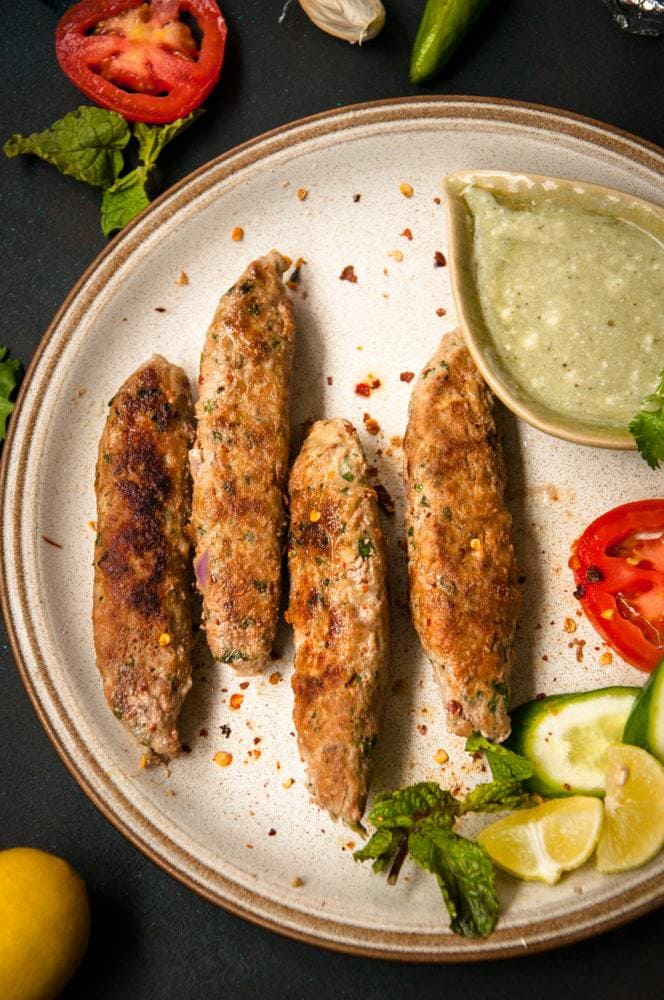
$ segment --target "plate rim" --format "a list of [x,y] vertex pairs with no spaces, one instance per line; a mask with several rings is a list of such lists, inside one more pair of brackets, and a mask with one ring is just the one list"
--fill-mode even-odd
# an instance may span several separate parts
[[[575,113],[535,103],[465,95],[430,95],[371,101],[335,108],[282,124],[240,144],[202,164],[164,192],[97,255],[75,283],[41,337],[22,382],[0,462],[0,602],[13,658],[22,682],[41,725],[70,774],[105,818],[152,862],[202,897],[249,921],[294,939],[338,952],[399,961],[436,962],[477,961],[535,953],[579,941],[622,925],[658,907],[664,899],[664,874],[650,881],[645,898],[643,887],[632,887],[619,897],[619,907],[606,913],[606,904],[595,903],[576,914],[571,924],[559,918],[549,921],[546,934],[527,941],[516,928],[498,930],[480,944],[455,937],[445,930],[433,936],[400,931],[370,931],[353,924],[301,913],[256,891],[233,884],[217,872],[215,877],[233,886],[234,898],[224,897],[205,885],[142,837],[139,822],[135,828],[105,801],[86,772],[73,757],[50,719],[28,667],[10,605],[7,569],[11,555],[5,551],[5,520],[12,519],[17,539],[20,513],[9,497],[8,471],[24,401],[41,361],[64,317],[83,289],[112,255],[124,260],[134,249],[138,229],[151,222],[141,239],[164,224],[178,209],[183,197],[210,177],[225,163],[230,163],[229,174],[287,146],[292,133],[302,129],[301,141],[377,122],[411,121],[464,117],[536,127],[539,118],[547,119],[553,130],[603,147],[656,172],[664,167],[663,149],[624,130]],[[157,841],[189,856],[189,852],[156,830]],[[329,932],[353,934],[361,944],[324,936],[326,926]],[[127,810],[151,826],[131,802],[126,800]],[[289,914],[301,922],[299,927],[286,922]],[[59,721],[66,729],[69,719],[60,712]],[[270,915],[250,908],[253,900]],[[74,730],[74,741],[87,752]],[[48,693],[58,705],[57,690]],[[431,950],[439,938],[439,950]]]

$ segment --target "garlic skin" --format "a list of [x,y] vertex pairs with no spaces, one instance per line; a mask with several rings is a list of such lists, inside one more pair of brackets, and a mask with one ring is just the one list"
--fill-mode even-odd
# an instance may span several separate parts
[[382,30],[385,20],[385,11],[381,0],[299,0],[300,6],[315,25],[325,32],[354,44],[372,39]]

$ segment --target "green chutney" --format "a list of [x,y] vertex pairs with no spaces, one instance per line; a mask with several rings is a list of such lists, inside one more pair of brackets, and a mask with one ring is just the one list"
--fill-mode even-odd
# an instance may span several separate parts
[[531,398],[570,417],[597,424],[624,426],[636,412],[644,396],[655,389],[658,373],[664,366],[664,245],[654,235],[630,221],[551,198],[543,192],[527,200],[510,201],[510,195],[470,185],[462,193],[473,218],[477,292],[495,352],[514,383]]

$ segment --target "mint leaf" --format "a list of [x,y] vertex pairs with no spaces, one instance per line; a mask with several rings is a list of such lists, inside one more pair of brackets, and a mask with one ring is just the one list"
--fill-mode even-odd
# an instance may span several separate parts
[[164,125],[149,125],[139,122],[134,124],[134,135],[138,143],[139,166],[117,180],[104,191],[101,209],[101,224],[104,235],[108,236],[126,225],[150,203],[148,192],[149,182],[158,157],[164,148],[169,142],[188,128],[204,111],[198,110],[186,117]]
[[139,122],[134,125],[134,133],[139,145],[139,158],[142,164],[150,170],[153,168],[159,155],[167,144],[187,129],[204,113],[203,108],[194,111],[188,116],[164,125],[149,125]]
[[534,771],[532,763],[526,758],[502,746],[495,744],[478,734],[474,733],[466,740],[465,751],[472,753],[484,750],[494,779],[514,779],[518,781],[524,781],[532,777]]
[[104,235],[108,236],[116,230],[122,229],[129,222],[140,212],[149,205],[150,201],[146,188],[147,174],[145,167],[140,166],[117,180],[103,192],[101,208],[101,225]]
[[14,358],[3,361],[7,352],[7,347],[0,346],[0,441],[5,440],[7,418],[14,408],[14,403],[9,399],[20,381],[21,362]]
[[478,785],[470,791],[462,802],[462,812],[483,812],[488,813],[512,810],[534,805],[540,800],[524,789],[521,781],[509,779],[502,779]]
[[421,782],[396,792],[378,795],[369,814],[370,823],[380,828],[385,827],[395,829],[409,829],[421,817],[434,816],[443,825],[451,827],[454,819],[460,809],[458,801],[434,782]]
[[411,831],[408,840],[409,853],[417,865],[435,875],[448,911],[452,931],[464,937],[486,936],[495,928],[499,913],[499,905],[492,862],[481,846],[448,830],[442,830],[427,821],[420,829]]
[[3,148],[6,156],[11,158],[21,154],[35,155],[55,166],[60,172],[92,185],[104,188],[113,184],[123,167],[122,151],[129,141],[131,135],[128,124],[123,117],[115,112],[91,106],[82,106],[57,121],[44,131],[26,136],[15,134],[8,139]]
[[392,861],[403,840],[403,836],[400,832],[385,828],[379,828],[365,845],[353,854],[354,860],[362,862],[368,860],[375,861],[372,867],[374,872],[379,872],[385,869]]
[[628,429],[635,439],[640,453],[652,469],[658,469],[664,461],[664,369],[658,375],[659,383],[654,393],[646,396],[642,402],[642,408],[635,416],[629,424]]

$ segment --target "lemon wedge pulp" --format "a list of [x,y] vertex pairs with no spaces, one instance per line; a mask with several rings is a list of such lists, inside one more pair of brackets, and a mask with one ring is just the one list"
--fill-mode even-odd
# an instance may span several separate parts
[[597,849],[597,869],[605,873],[623,872],[643,865],[658,853],[664,845],[664,767],[648,752],[638,747],[616,744],[607,751],[605,821]]
[[497,865],[509,873],[524,880],[536,880],[552,884],[560,879],[562,872],[578,867],[589,858],[596,846],[602,826],[603,808],[600,799],[587,796],[575,796],[548,801],[529,809],[519,810],[491,824],[481,831],[477,839]]

